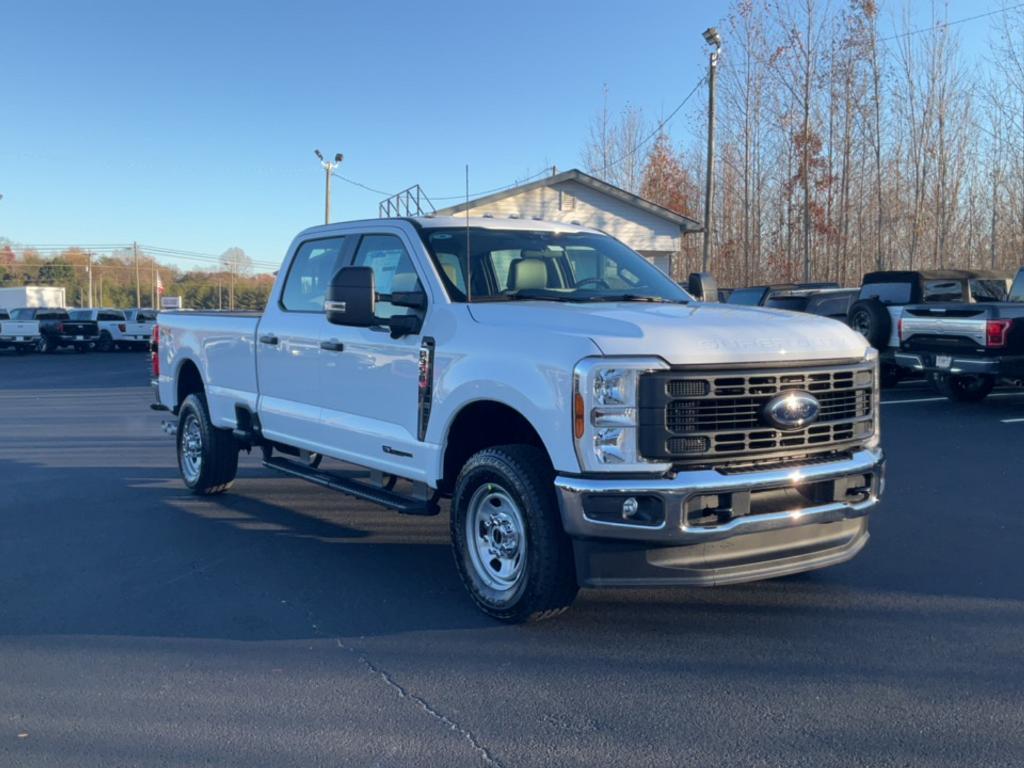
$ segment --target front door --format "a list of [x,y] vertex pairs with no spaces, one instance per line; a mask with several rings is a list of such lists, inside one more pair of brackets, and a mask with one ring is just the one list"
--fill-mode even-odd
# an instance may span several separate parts
[[[324,319],[322,327],[322,413],[321,442],[327,445],[327,454],[358,464],[413,479],[425,476],[417,432],[418,418],[418,377],[421,334],[414,334],[394,339],[385,327],[364,328],[332,325]],[[352,265],[370,267],[374,270],[377,293],[386,295],[394,291],[423,291],[422,283],[410,254],[410,245],[399,232],[361,235]],[[376,314],[380,319],[417,311],[378,300]]]
[[292,261],[281,292],[276,301],[272,297],[260,322],[256,340],[261,422],[264,434],[269,438],[292,446],[314,450],[320,426],[320,339],[324,325],[323,302],[329,282],[339,266],[344,248],[344,236],[306,241],[300,244]]

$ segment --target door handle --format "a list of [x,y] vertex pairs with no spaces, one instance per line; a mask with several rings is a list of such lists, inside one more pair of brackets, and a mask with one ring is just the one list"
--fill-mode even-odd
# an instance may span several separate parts
[[334,341],[324,341],[320,343],[320,348],[327,351],[331,351],[340,352],[344,350],[344,345],[342,342]]
[[278,336],[271,334],[260,335],[259,339],[260,343],[271,345],[277,345],[279,341]]

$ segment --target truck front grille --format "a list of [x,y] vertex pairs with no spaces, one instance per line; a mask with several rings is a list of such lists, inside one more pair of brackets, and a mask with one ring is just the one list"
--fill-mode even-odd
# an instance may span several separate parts
[[[667,370],[644,375],[640,384],[640,452],[646,459],[684,464],[713,464],[754,458],[781,457],[836,451],[867,439],[873,429],[872,403],[874,376],[871,364],[860,363],[825,367],[708,371]],[[765,416],[765,407],[774,397],[787,392],[808,392],[818,399],[820,406],[817,418],[805,428],[784,431],[774,427]]]

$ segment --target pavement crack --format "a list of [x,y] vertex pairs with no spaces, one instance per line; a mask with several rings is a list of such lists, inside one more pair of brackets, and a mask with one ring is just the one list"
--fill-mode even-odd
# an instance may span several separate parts
[[406,699],[414,703],[425,713],[465,739],[479,756],[485,765],[497,768],[504,768],[503,764],[487,749],[472,732],[438,710],[422,697],[410,691],[395,680],[391,674],[364,655],[359,653],[353,648],[344,644],[341,640],[337,638],[338,647],[356,656],[361,664],[373,675],[383,682],[387,687],[396,692],[399,698]]

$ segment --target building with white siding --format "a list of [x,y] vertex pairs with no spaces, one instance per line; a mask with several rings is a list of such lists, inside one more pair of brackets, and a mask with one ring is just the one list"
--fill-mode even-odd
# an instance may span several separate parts
[[700,223],[578,170],[572,169],[531,182],[436,211],[438,216],[464,215],[468,208],[470,216],[516,217],[573,223],[594,228],[616,237],[670,275],[674,256],[681,250],[681,238],[688,233],[703,231]]

